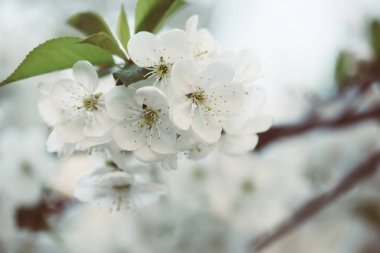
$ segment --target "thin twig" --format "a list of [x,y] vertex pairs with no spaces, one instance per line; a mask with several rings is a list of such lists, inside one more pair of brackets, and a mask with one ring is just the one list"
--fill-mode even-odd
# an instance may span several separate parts
[[279,140],[286,137],[291,137],[297,135],[299,135],[318,128],[337,128],[349,126],[366,120],[375,119],[380,120],[380,103],[369,109],[369,110],[355,114],[351,113],[345,113],[341,116],[337,118],[333,119],[324,120],[324,119],[311,118],[304,122],[290,125],[277,126],[272,128],[266,132],[259,134],[259,142],[255,150],[259,150],[271,143]]
[[380,163],[380,151],[374,153],[364,162],[355,168],[349,173],[331,190],[312,199],[304,205],[287,220],[281,224],[272,232],[263,234],[252,240],[251,246],[252,248],[252,252],[257,252],[269,246],[290,233],[300,225],[316,214],[343,194],[347,192],[359,183],[375,173],[379,167]]

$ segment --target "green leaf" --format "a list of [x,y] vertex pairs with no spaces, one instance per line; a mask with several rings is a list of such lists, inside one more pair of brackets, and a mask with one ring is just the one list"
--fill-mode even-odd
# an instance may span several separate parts
[[84,12],[75,15],[71,17],[67,20],[67,23],[78,30],[86,35],[91,35],[100,32],[104,32],[111,36],[113,38],[112,32],[111,31],[107,24],[101,16],[95,13],[91,12]]
[[377,57],[380,57],[380,21],[376,20],[375,20],[371,22],[370,28],[371,42],[372,48],[374,52]]
[[127,45],[130,38],[130,32],[128,23],[126,15],[124,10],[124,6],[122,5],[121,4],[121,8],[117,23],[117,29],[116,27],[117,35],[118,37],[125,50],[127,51]]
[[107,34],[103,32],[98,32],[100,33],[93,34],[82,40],[81,43],[91,44],[99,47],[105,50],[106,50],[112,54],[120,57],[125,60],[127,60],[125,55],[123,51],[120,48],[117,42],[111,37]]
[[140,31],[157,32],[168,18],[181,8],[186,2],[183,0],[138,0],[135,11],[135,33]]
[[117,81],[117,85],[122,85],[122,84],[127,87],[129,85],[136,82],[146,79],[147,77],[146,75],[148,74],[149,70],[140,67],[134,64],[129,64],[124,67],[122,71],[117,72],[113,73],[113,78]]
[[95,65],[104,66],[112,66],[114,63],[112,56],[109,52],[95,46],[86,44],[80,44],[81,38],[73,37],[63,37],[60,38],[49,40],[35,48],[28,54],[24,60],[16,69],[12,74],[0,83],[0,87],[12,82],[50,72],[70,68],[79,60],[86,60]]
[[160,22],[157,25],[155,29],[155,32],[158,32],[164,25],[167,20],[183,7],[185,6],[186,2],[185,0],[176,0],[170,7],[166,12],[164,16],[162,17]]

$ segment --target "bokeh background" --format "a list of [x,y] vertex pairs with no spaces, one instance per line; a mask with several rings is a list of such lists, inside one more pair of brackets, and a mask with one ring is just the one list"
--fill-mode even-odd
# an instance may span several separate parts
[[[109,253],[148,252],[247,252],[249,241],[257,235],[271,230],[309,199],[331,188],[350,170],[380,147],[380,126],[378,121],[370,120],[342,128],[332,129],[319,129],[275,142],[260,151],[237,157],[232,157],[216,153],[204,160],[195,162],[181,161],[177,171],[161,173],[162,179],[169,187],[170,193],[164,200],[150,208],[128,212],[110,212],[95,205],[81,204],[71,199],[73,188],[80,175],[91,169],[91,161],[84,154],[61,160],[45,152],[46,128],[37,110],[38,91],[36,86],[41,82],[53,82],[62,76],[69,75],[69,70],[17,82],[0,89],[0,253],[79,252]],[[375,0],[197,0],[187,0],[190,4],[169,21],[169,26],[183,28],[187,18],[194,14],[200,15],[200,24],[210,30],[219,42],[222,49],[235,50],[246,48],[252,49],[260,60],[262,75],[266,79],[267,99],[264,111],[273,115],[275,126],[302,123],[309,114],[317,112],[325,118],[335,118],[349,105],[364,110],[380,103],[380,93],[376,80],[366,93],[358,97],[348,89],[343,92],[335,78],[336,63],[341,50],[352,52],[358,59],[367,60],[373,57],[369,36],[368,23],[380,18],[380,2]],[[380,252],[380,175],[375,174],[301,227],[262,252],[369,253]],[[54,37],[80,35],[77,31],[65,24],[66,19],[77,12],[94,11],[102,15],[111,27],[115,26],[121,2],[125,5],[128,16],[132,17],[135,1],[67,0],[0,0],[0,79],[4,79],[22,60],[28,52],[39,44]],[[29,174],[20,161],[34,158],[35,166],[48,170],[46,178],[24,177]],[[44,206],[40,201],[47,191],[56,193],[49,194],[51,206]],[[21,168],[20,175],[11,171],[16,165]],[[19,211],[36,207],[34,213]],[[43,219],[43,227],[38,219]]]

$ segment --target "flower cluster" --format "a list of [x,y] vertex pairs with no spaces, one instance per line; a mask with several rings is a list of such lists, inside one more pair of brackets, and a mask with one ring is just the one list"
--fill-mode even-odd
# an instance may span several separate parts
[[[76,150],[101,149],[109,153],[109,158],[122,170],[126,168],[124,154],[131,151],[138,160],[147,163],[158,163],[168,169],[177,169],[177,159],[180,153],[191,159],[200,159],[218,146],[227,154],[241,154],[254,148],[258,140],[257,133],[268,130],[272,121],[270,117],[259,113],[265,99],[265,93],[263,88],[257,85],[260,75],[258,65],[251,53],[246,50],[237,53],[219,52],[216,41],[207,29],[198,29],[198,16],[193,16],[187,21],[185,30],[175,29],[163,32],[157,36],[148,32],[140,32],[131,37],[127,48],[131,63],[146,72],[141,81],[128,85],[100,85],[97,73],[91,64],[85,61],[77,62],[73,67],[74,80],[61,80],[52,85],[40,85],[42,96],[39,107],[43,117],[53,129],[48,140],[48,149],[66,156]],[[134,184],[135,180],[129,172],[118,173],[108,172],[92,175],[100,189],[108,189],[101,193],[95,193],[101,196],[110,189],[119,192],[131,191],[140,187]],[[118,186],[123,181],[123,187]]]

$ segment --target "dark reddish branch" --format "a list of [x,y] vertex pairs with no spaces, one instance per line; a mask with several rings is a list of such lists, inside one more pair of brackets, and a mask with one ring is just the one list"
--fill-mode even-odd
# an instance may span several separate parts
[[48,217],[53,215],[57,215],[61,213],[64,209],[71,201],[69,198],[59,195],[55,195],[52,197],[47,197],[49,198],[44,197],[40,202],[33,206],[24,206],[17,209],[16,214],[16,223],[19,228],[31,231],[44,231],[49,230]]
[[320,211],[339,197],[376,172],[380,165],[380,151],[375,153],[374,153],[364,162],[355,168],[348,174],[331,190],[314,198],[305,204],[287,220],[276,228],[273,232],[264,234],[253,240],[250,246],[252,247],[252,252],[257,252],[271,245],[271,244],[284,237],[310,218],[315,215]]
[[259,150],[271,143],[280,139],[293,136],[302,134],[307,132],[313,130],[320,128],[336,128],[348,126],[367,120],[373,119],[380,120],[380,104],[379,104],[364,112],[354,114],[352,113],[346,113],[338,118],[326,120],[314,118],[311,118],[302,123],[299,123],[291,125],[276,126],[272,128],[266,132],[259,134],[259,142],[255,150]]

